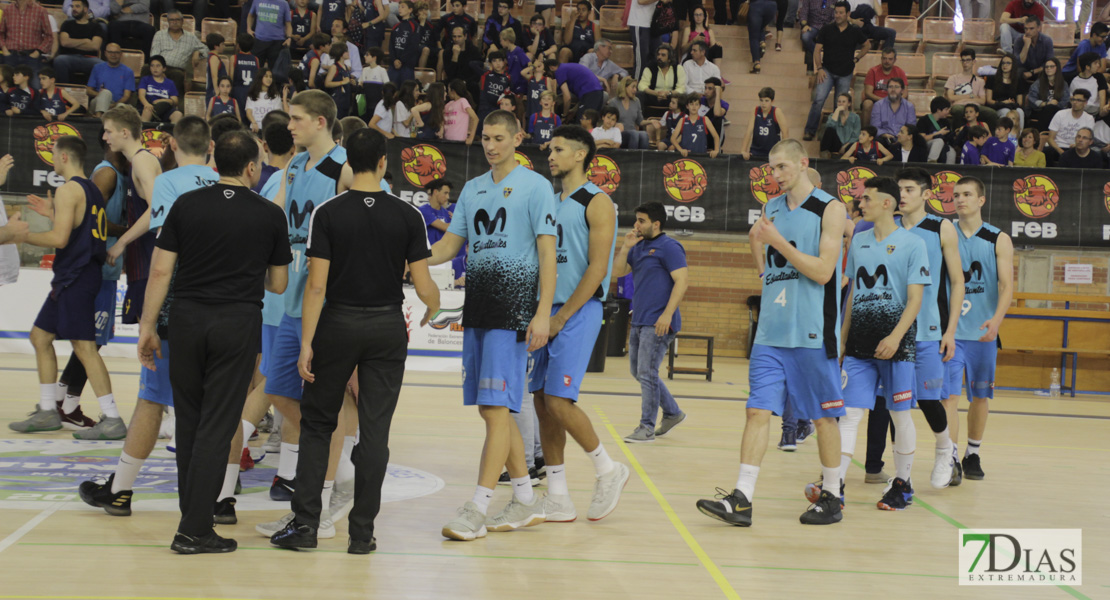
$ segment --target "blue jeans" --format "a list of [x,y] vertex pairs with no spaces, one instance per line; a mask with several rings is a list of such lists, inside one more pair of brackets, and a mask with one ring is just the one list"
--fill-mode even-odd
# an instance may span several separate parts
[[814,98],[804,130],[806,134],[815,134],[819,126],[823,107],[828,95],[832,90],[834,86],[838,95],[850,91],[852,77],[851,73],[841,76],[835,75],[826,71],[826,78],[821,82],[816,84],[814,92]]
[[763,29],[775,21],[778,9],[776,3],[772,0],[751,0],[748,17],[748,30],[750,50],[753,62],[760,62],[762,55],[760,44],[764,39]]
[[98,64],[103,61],[99,58],[73,54],[60,54],[55,58],[53,62],[57,83],[67,84],[72,83],[71,75],[71,71],[77,71],[91,74],[92,69]]
[[670,344],[675,338],[675,333],[669,333],[663,336],[656,336],[653,325],[639,326],[633,325],[631,329],[629,343],[630,370],[633,376],[640,382],[642,397],[642,415],[640,425],[654,431],[657,413],[662,408],[664,417],[678,416],[682,412],[671,394],[659,376],[659,368]]

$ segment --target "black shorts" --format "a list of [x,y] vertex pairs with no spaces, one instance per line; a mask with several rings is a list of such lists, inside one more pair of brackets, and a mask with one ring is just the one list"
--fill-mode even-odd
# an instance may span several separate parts
[[101,266],[94,263],[85,266],[77,279],[68,286],[52,291],[44,303],[34,323],[35,327],[55,335],[57,339],[96,341],[96,331],[95,302],[102,282]]
[[141,319],[147,283],[148,279],[144,279],[132,282],[128,281],[123,305],[122,316],[122,324],[135,324],[139,323]]

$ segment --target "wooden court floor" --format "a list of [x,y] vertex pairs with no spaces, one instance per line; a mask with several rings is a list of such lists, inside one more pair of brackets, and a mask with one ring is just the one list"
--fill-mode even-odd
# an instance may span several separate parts
[[[693,503],[735,483],[747,384],[747,361],[722,359],[712,383],[689,378],[668,383],[689,419],[653,444],[626,445],[619,440],[639,422],[639,388],[627,372],[627,358],[609,358],[605,373],[587,376],[582,401],[610,455],[633,468],[618,510],[598,524],[584,519],[592,491],[592,464],[575,446],[567,450],[568,479],[581,518],[572,524],[548,524],[465,543],[443,540],[439,530],[472,494],[484,429],[476,411],[462,407],[458,373],[409,371],[393,425],[390,462],[444,483],[437,492],[383,504],[377,523],[378,552],[369,556],[346,555],[346,522],[337,523],[337,536],[313,551],[295,553],[271,548],[252,526],[279,517],[287,509],[264,499],[239,512],[239,525],[218,527],[222,535],[237,538],[240,550],[230,555],[177,556],[168,549],[177,518],[173,501],[136,498],[134,515],[116,519],[79,502],[74,484],[53,486],[49,494],[4,494],[26,478],[4,476],[0,490],[0,598],[301,599],[380,598],[542,598],[546,599],[737,598],[1110,598],[1110,520],[1106,506],[1110,471],[1110,398],[1094,396],[1050,400],[1027,393],[997,392],[982,453],[986,479],[939,491],[928,487],[934,441],[922,415],[916,414],[919,456],[914,468],[917,496],[912,508],[895,514],[874,508],[883,486],[864,484],[862,466],[850,469],[844,522],[830,527],[805,527],[797,519],[807,506],[801,489],[820,474],[814,440],[790,454],[769,448],[754,498],[754,527],[733,528],[702,516]],[[1079,588],[958,586],[957,529],[968,528],[1083,528],[1084,582]],[[38,396],[32,356],[0,354],[0,422],[22,418]],[[137,360],[107,359],[123,414],[129,417],[138,385]],[[4,427],[0,433],[0,468],[39,447],[24,440],[68,440],[68,432],[21,437]],[[102,444],[113,458],[49,457],[73,467],[94,464],[110,470],[119,445]],[[277,457],[270,456],[252,472],[255,496],[261,496]],[[508,488],[499,488],[492,509],[498,510],[511,496]],[[90,389],[85,396],[86,411],[96,412]],[[778,419],[772,422],[772,447],[778,440]],[[865,439],[861,433],[856,457],[862,457]],[[172,467],[161,470],[172,482]]]

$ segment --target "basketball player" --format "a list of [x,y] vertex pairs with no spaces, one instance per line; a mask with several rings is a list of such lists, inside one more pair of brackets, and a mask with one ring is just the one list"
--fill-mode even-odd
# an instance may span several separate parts
[[[174,407],[170,380],[168,314],[174,294],[170,289],[157,323],[161,345],[159,354],[154,360],[157,370],[140,365],[140,386],[136,406],[126,434],[126,440],[114,473],[104,484],[86,480],[79,487],[79,494],[87,504],[103,508],[112,516],[127,516],[131,514],[132,489],[144,463],[156,444],[165,407]],[[201,117],[189,116],[181,119],[174,126],[170,144],[178,164],[177,168],[157,175],[153,187],[150,226],[155,233],[162,227],[171,208],[181,195],[217,183],[218,175],[205,164],[212,149],[209,126]],[[234,498],[214,511],[218,522],[227,522],[227,511],[234,519]],[[238,461],[234,473],[238,475]]]
[[602,303],[607,297],[616,239],[616,208],[609,196],[587,179],[585,168],[593,159],[595,146],[591,133],[575,124],[555,128],[550,143],[549,166],[553,177],[561,178],[561,194],[556,197],[559,236],[556,251],[557,274],[550,329],[551,342],[530,354],[529,390],[533,393],[547,465],[548,491],[544,498],[544,512],[548,521],[567,522],[575,520],[577,513],[569,495],[564,460],[564,450],[568,431],[595,464],[595,490],[588,514],[590,521],[601,520],[614,510],[629,476],[628,466],[611,460],[594,430],[589,418],[577,405],[579,392],[602,321]]
[[937,489],[947,487],[951,481],[956,460],[953,456],[946,412],[941,404],[946,363],[953,357],[956,347],[955,337],[964,295],[963,274],[960,260],[959,245],[955,227],[949,220],[926,213],[925,204],[932,195],[932,178],[926,170],[914,167],[902,170],[896,175],[900,193],[901,226],[917,235],[925,242],[930,267],[931,283],[925,287],[921,310],[918,315],[917,327],[914,395],[936,438],[935,459],[930,484]]
[[[464,306],[463,389],[465,406],[477,405],[487,428],[475,495],[441,531],[446,538],[467,541],[486,536],[487,530],[507,531],[544,522],[543,501],[533,493],[520,432],[510,413],[521,409],[528,352],[542,348],[548,340],[556,276],[556,208],[551,182],[516,162],[514,153],[524,137],[514,114],[496,109],[485,118],[481,140],[491,171],[469,181],[462,190],[448,232],[433,247],[429,265],[442,264],[454,258],[464,243],[469,243],[467,289]],[[502,466],[508,468],[514,497],[500,514],[488,520],[486,515]]]
[[956,334],[956,353],[947,365],[944,401],[953,441],[953,455],[958,458],[958,442],[959,426],[957,410],[960,393],[966,376],[969,397],[972,401],[968,413],[967,448],[952,485],[956,485],[961,466],[963,477],[981,481],[985,476],[980,464],[979,452],[985,431],[990,399],[993,395],[998,343],[998,331],[1012,300],[1013,288],[1013,246],[1009,236],[995,227],[983,221],[981,211],[986,200],[983,182],[973,176],[959,179],[954,188],[960,254],[964,272],[965,295]]
[[[913,493],[911,473],[916,443],[916,432],[911,410],[914,403],[917,321],[925,287],[932,284],[925,241],[896,224],[894,217],[900,195],[897,182],[888,176],[867,179],[860,205],[864,218],[875,227],[854,236],[848,257],[847,273],[853,286],[842,330],[846,415],[840,419],[841,461],[838,480],[843,482],[854,453],[859,422],[875,402],[876,390],[880,383],[886,393],[886,404],[898,432],[894,444],[895,477],[876,506],[884,510],[901,510],[912,504]],[[820,492],[816,483],[807,487],[807,496],[815,502]],[[840,493],[842,507],[844,491],[842,482]]]
[[101,286],[107,234],[104,199],[96,185],[85,177],[84,164],[87,152],[86,144],[77,136],[64,136],[57,139],[53,149],[55,172],[67,181],[58,190],[53,203],[53,225],[50,231],[26,234],[25,243],[56,249],[51,290],[31,329],[30,340],[35,349],[40,388],[40,398],[37,410],[26,420],[9,424],[12,430],[23,433],[58,430],[63,427],[56,403],[58,372],[57,360],[53,345],[55,339],[69,340],[75,354],[84,366],[105,417],[96,427],[74,433],[74,437],[89,432],[113,432],[113,424],[104,425],[110,418],[122,424],[113,396],[108,372],[96,348],[95,300]]
[[[800,142],[790,139],[778,142],[769,154],[773,174],[784,194],[768,201],[750,236],[767,246],[759,326],[749,368],[750,394],[741,451],[741,466],[736,488],[717,499],[697,501],[697,508],[706,515],[745,528],[752,523],[752,500],[761,462],[768,446],[769,422],[772,411],[781,414],[786,401],[792,402],[798,418],[814,420],[824,481],[834,490],[838,488],[840,439],[836,418],[845,415],[837,357],[839,346],[839,321],[840,257],[846,217],[844,204],[814,186],[806,174],[809,160]],[[830,524],[843,520],[839,500],[826,489],[800,519],[803,524]]]

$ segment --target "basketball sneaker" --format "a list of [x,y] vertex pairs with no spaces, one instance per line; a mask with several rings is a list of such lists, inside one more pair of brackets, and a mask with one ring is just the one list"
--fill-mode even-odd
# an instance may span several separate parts
[[485,525],[486,517],[473,502],[469,501],[457,510],[457,515],[454,519],[444,526],[441,532],[444,537],[461,541],[469,541],[487,536],[487,529]]
[[236,499],[232,496],[219,501],[215,504],[213,512],[214,522],[217,524],[228,524],[233,525],[237,523],[237,518],[235,510]]
[[952,477],[949,486],[952,487],[958,486],[962,483],[963,477],[963,469],[960,461],[953,458],[952,461],[953,468]]
[[285,528],[294,518],[296,514],[290,511],[277,520],[256,525],[256,532],[266,537],[270,537]]
[[900,478],[895,478],[884,491],[884,494],[877,504],[878,509],[892,511],[903,510],[912,505],[914,492],[909,483]]
[[286,479],[275,475],[269,494],[272,501],[287,502],[292,500],[293,492],[295,488],[295,479]]
[[799,420],[795,435],[797,445],[803,444],[808,438],[815,433],[815,427],[811,421],[805,420]]
[[93,481],[86,481],[81,483],[78,489],[79,495],[84,502],[90,506],[102,508],[111,516],[131,516],[131,501],[133,493],[131,490],[122,490],[116,493],[111,492],[112,483],[114,479],[114,472],[105,483],[97,483]]
[[963,476],[971,480],[981,480],[985,478],[985,475],[981,467],[979,454],[969,454],[964,457],[962,462],[963,472]]
[[539,478],[542,479],[546,478],[546,466],[544,458],[541,456],[539,456],[534,458],[534,467]]
[[[535,467],[529,469],[529,476],[531,479],[531,484],[533,488],[541,484],[541,477]],[[504,471],[500,476],[496,485],[508,486],[512,486],[511,478],[508,472]]]
[[636,443],[655,442],[655,433],[651,430],[641,425],[636,428],[634,432],[623,438],[625,442],[632,443]]
[[99,423],[89,429],[75,432],[72,435],[74,439],[83,440],[120,440],[125,438],[127,433],[127,427],[121,417],[103,417]]
[[164,414],[159,429],[158,439],[167,439],[172,440],[175,432],[175,416],[171,414]]
[[843,518],[840,503],[837,498],[827,491],[822,490],[818,500],[807,509],[800,517],[801,524],[821,525],[832,524],[840,522]]
[[953,477],[953,469],[954,461],[948,448],[936,449],[934,468],[931,474],[931,478],[930,482],[933,488],[938,489],[942,489],[949,486]]
[[547,493],[543,498],[543,510],[546,522],[566,523],[575,521],[577,516],[576,509],[569,495]]
[[214,531],[203,537],[194,537],[179,533],[175,534],[171,547],[172,551],[182,554],[225,553],[234,552],[237,548],[237,543],[234,539],[224,538],[218,535]]
[[273,417],[271,412],[267,412],[260,421],[257,428],[257,432],[264,433],[271,433],[273,430]]
[[31,433],[60,430],[63,426],[57,411],[53,409],[45,410],[36,407],[35,411],[29,414],[29,418],[23,421],[13,422],[9,424],[9,428],[14,431],[21,433]]
[[881,470],[877,473],[865,473],[865,483],[870,484],[885,484],[889,482],[891,478],[886,472]]
[[545,517],[543,499],[536,494],[530,504],[523,503],[514,495],[509,503],[495,516],[487,519],[485,524],[488,531],[499,532],[509,531],[523,527],[529,527],[545,522]]
[[249,448],[243,448],[240,461],[239,470],[240,472],[244,472],[253,469],[255,465],[255,462],[251,456]]
[[332,517],[333,521],[337,521],[345,517],[352,507],[354,500],[354,480],[340,482],[336,482],[329,504],[328,509]]
[[[804,495],[807,500],[812,503],[816,503],[819,501],[823,488],[823,479],[806,485],[804,489]],[[840,508],[843,510],[845,506],[845,484],[842,480],[840,488]]]
[[717,494],[714,499],[702,499],[697,501],[696,505],[699,511],[708,516],[732,525],[747,527],[751,526],[752,520],[752,506],[750,500],[738,489],[728,492],[721,488],[716,488]]
[[655,437],[661,437],[665,435],[675,427],[684,421],[687,417],[686,413],[682,412],[674,416],[663,416],[658,427],[655,432]]
[[262,444],[262,449],[269,453],[276,454],[280,453],[281,441],[282,437],[279,427],[270,433],[266,441]]
[[783,431],[780,441],[777,447],[780,450],[787,452],[794,452],[797,447],[795,432],[789,431]]
[[80,406],[76,407],[71,413],[65,414],[59,402],[58,412],[61,422],[62,428],[71,431],[78,431],[90,429],[96,425],[96,421],[85,415]]
[[629,468],[624,463],[614,462],[613,468],[607,473],[596,478],[594,494],[587,514],[589,521],[597,521],[607,516],[615,509],[619,502],[621,494],[630,476]]
[[317,531],[307,525],[299,523],[295,520],[289,523],[281,530],[277,532],[272,536],[270,541],[272,545],[283,548],[292,549],[311,549],[317,547]]

